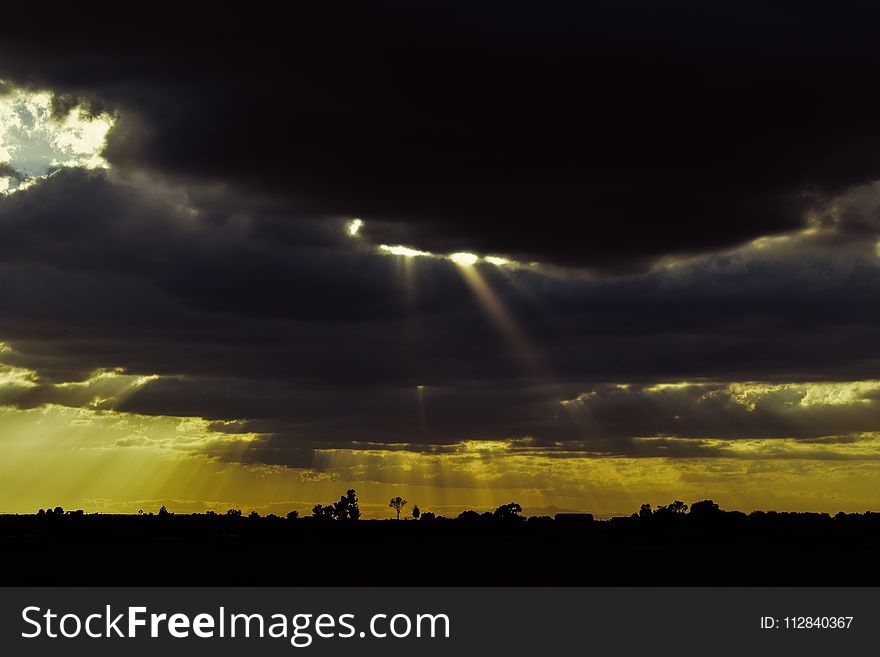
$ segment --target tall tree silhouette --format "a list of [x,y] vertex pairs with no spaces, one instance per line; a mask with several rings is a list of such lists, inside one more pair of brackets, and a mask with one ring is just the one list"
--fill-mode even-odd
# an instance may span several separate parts
[[341,496],[339,501],[332,504],[325,505],[317,504],[313,507],[313,517],[325,520],[351,520],[355,521],[360,519],[361,515],[355,489],[348,489],[345,495]]
[[344,496],[340,496],[340,501],[333,504],[334,514],[337,520],[359,520],[361,513],[359,509],[358,500],[354,489],[349,489]]
[[389,503],[389,507],[394,508],[397,514],[397,520],[399,520],[401,511],[408,502],[399,496],[396,497],[391,499]]

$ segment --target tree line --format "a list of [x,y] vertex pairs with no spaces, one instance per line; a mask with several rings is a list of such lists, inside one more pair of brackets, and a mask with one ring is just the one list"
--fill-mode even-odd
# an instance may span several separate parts
[[[655,508],[646,503],[630,516],[612,517],[611,521],[647,524],[673,523],[680,521],[701,521],[743,518],[763,520],[785,517],[790,518],[830,519],[831,515],[823,513],[797,512],[755,511],[748,514],[738,511],[724,511],[713,500],[707,499],[694,502],[690,505],[678,500]],[[590,522],[594,520],[591,513],[559,513],[554,516],[536,516],[526,517],[520,504],[511,502],[499,506],[492,511],[479,512],[474,510],[465,510],[453,518],[445,517],[429,511],[422,511],[418,505],[412,505],[409,515],[412,519],[429,522],[437,520],[470,522],[485,521],[569,521]],[[326,505],[314,504],[311,515],[304,518],[323,522],[328,521],[351,522],[360,520],[362,516],[356,491],[350,488],[339,500]],[[81,517],[87,514],[81,509],[65,511],[61,506],[37,510],[36,517],[50,519],[64,517]],[[253,520],[262,518],[293,521],[301,519],[298,510],[293,510],[283,518],[271,513],[264,516],[253,510],[246,518]],[[388,503],[397,520],[406,515],[405,510],[409,503],[400,496],[394,496]],[[208,511],[202,514],[194,513],[188,515],[209,517],[244,518],[241,509],[231,508],[224,512]],[[880,514],[866,510],[865,514],[856,514],[840,512],[832,517],[837,520],[857,517],[880,518]],[[162,519],[175,515],[162,505],[156,514],[139,510],[137,516],[157,516]]]

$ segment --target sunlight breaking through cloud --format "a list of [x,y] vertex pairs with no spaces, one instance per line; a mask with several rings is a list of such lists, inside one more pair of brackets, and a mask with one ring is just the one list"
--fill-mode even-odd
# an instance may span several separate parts
[[114,124],[114,118],[107,113],[92,117],[84,107],[76,106],[62,116],[53,110],[53,96],[51,92],[12,88],[7,86],[6,93],[0,95],[0,194],[7,194],[25,189],[62,167],[107,168],[108,164],[101,154],[105,144],[107,134]]
[[[377,249],[380,253],[409,258],[419,257],[446,260],[460,266],[472,266],[482,263],[487,263],[496,267],[517,268],[535,268],[537,263],[531,263],[527,265],[505,258],[497,256],[486,256],[482,257],[476,254],[468,252],[457,252],[446,255],[420,250],[402,245],[379,244]],[[349,224],[349,234],[355,236],[357,231],[351,232],[352,224]]]

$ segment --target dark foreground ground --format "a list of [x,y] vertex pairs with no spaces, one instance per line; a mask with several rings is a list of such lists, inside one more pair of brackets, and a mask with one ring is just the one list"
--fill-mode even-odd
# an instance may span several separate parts
[[704,519],[684,517],[666,520],[627,518],[606,521],[534,519],[527,520],[327,521],[300,519],[191,516],[157,516],[68,515],[50,519],[33,516],[0,516],[0,585],[633,585],[880,585],[880,514],[853,515],[783,514],[749,515],[724,513]]

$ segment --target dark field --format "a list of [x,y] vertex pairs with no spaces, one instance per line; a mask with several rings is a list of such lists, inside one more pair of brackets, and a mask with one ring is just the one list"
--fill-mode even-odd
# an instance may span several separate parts
[[880,515],[750,514],[718,512],[702,519],[689,515],[592,521],[587,518],[499,520],[491,517],[395,521],[324,521],[313,518],[288,520],[276,517],[256,518],[200,515],[134,516],[112,515],[0,516],[0,585],[584,585],[880,585]]

